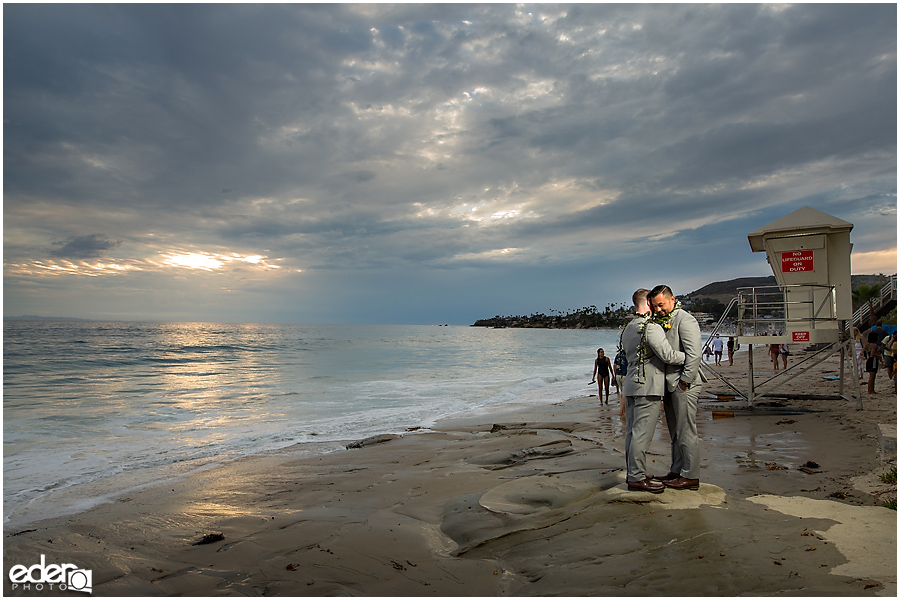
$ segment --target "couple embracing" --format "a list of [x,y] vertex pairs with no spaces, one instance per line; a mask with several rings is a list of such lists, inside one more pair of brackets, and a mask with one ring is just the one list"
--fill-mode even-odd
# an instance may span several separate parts
[[[699,490],[699,441],[696,423],[696,414],[701,385],[700,365],[702,344],[699,324],[691,314],[684,310],[668,286],[660,285],[651,290],[639,289],[633,295],[635,317],[626,327],[622,335],[622,343],[628,362],[628,373],[624,379],[627,431],[625,440],[628,490],[662,493],[666,488]],[[672,461],[668,475],[654,476],[646,473],[646,457],[658,420],[661,401],[664,407],[672,447]]]

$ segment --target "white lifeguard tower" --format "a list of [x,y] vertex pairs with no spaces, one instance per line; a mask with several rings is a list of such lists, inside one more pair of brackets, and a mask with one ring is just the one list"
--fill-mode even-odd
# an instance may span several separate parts
[[[753,252],[765,252],[778,285],[774,292],[784,298],[776,306],[758,297],[760,293],[766,294],[766,288],[752,288],[739,305],[739,323],[747,330],[737,332],[748,343],[832,343],[840,338],[840,321],[848,321],[853,315],[852,301],[850,255],[852,248],[850,237],[852,224],[810,207],[803,207],[748,234],[749,243]],[[771,324],[771,320],[776,314],[783,317],[777,321],[783,325],[776,333],[779,341],[758,339],[761,333],[770,334],[774,331],[762,331],[759,324]],[[779,310],[760,315],[760,304],[766,304],[765,308]]]
[[[849,355],[851,389],[859,410],[863,407],[855,377],[857,364],[848,322],[853,318],[850,258],[852,247],[849,234],[854,225],[808,206],[799,209],[748,234],[749,243],[753,252],[765,252],[777,282],[776,286],[740,288],[726,311],[726,315],[737,305],[736,340],[738,344],[747,344],[749,352],[749,379],[747,392],[741,391],[721,374],[717,373],[724,383],[746,398],[751,408],[757,398],[772,393],[779,387],[839,351],[841,358],[839,397],[850,400],[844,391],[845,359]],[[753,344],[785,344],[801,344],[813,351],[810,355],[758,385],[754,379]]]

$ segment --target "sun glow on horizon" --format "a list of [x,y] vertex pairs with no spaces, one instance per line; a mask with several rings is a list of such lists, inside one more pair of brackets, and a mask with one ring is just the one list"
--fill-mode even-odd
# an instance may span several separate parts
[[228,255],[197,252],[171,253],[163,255],[163,264],[172,266],[211,271],[222,268],[228,263],[235,262],[243,262],[266,268],[280,268],[280,266],[266,262],[267,257],[262,255],[242,255],[235,253]]
[[213,256],[200,253],[188,253],[186,254],[168,255],[163,264],[165,264],[195,269],[212,270],[221,268],[225,263]]
[[864,252],[852,252],[851,256],[852,266],[852,272],[856,274],[879,273],[892,274],[897,272],[897,247],[887,249]]
[[22,277],[63,275],[92,277],[121,275],[138,272],[147,273],[166,271],[172,267],[199,270],[210,272],[227,272],[230,265],[240,269],[241,262],[256,272],[270,272],[282,269],[283,265],[273,264],[286,259],[280,258],[270,259],[265,254],[244,255],[236,253],[222,254],[203,252],[172,251],[145,258],[65,259],[47,259],[18,262],[4,262],[4,276]]

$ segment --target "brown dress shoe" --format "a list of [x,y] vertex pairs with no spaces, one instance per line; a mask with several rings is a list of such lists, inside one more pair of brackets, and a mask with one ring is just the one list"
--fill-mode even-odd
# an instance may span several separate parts
[[626,483],[629,491],[644,491],[652,493],[662,493],[665,489],[664,485],[653,481],[649,478],[645,478],[644,480]]
[[669,472],[668,474],[661,476],[650,476],[650,479],[657,481],[663,482],[676,479],[680,477],[680,475],[676,473]]
[[663,485],[673,489],[681,489],[698,490],[700,483],[699,479],[690,479],[682,477],[679,477],[675,479],[664,481]]

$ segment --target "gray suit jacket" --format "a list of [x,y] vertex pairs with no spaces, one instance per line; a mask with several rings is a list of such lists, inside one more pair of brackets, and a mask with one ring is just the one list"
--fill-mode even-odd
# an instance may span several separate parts
[[676,366],[670,365],[666,367],[666,378],[667,388],[670,392],[675,391],[680,379],[693,385],[701,383],[700,370],[702,343],[699,325],[696,319],[688,312],[683,309],[679,309],[673,315],[670,321],[672,326],[665,334],[668,341],[673,348],[686,354],[683,366]]
[[648,320],[647,316],[640,315],[634,318],[626,327],[622,335],[622,343],[628,362],[627,374],[624,380],[624,395],[629,396],[663,396],[666,388],[666,363],[681,365],[685,360],[685,353],[674,350],[667,340],[662,327],[654,323],[646,323],[645,335],[649,356],[644,358],[642,367],[638,354],[641,338],[640,328]]

